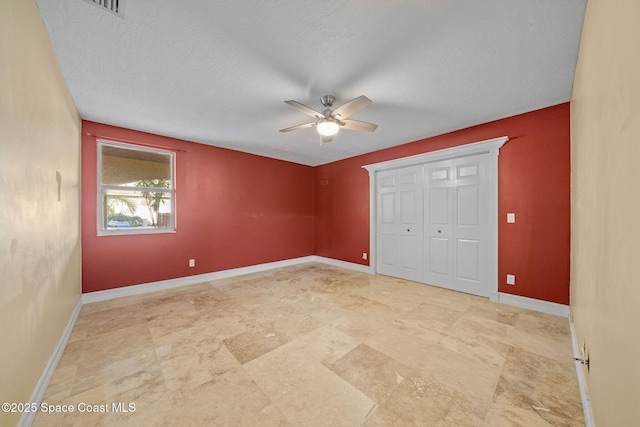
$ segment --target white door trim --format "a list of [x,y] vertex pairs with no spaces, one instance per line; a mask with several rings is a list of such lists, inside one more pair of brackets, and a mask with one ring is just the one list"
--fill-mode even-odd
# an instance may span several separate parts
[[361,166],[369,172],[370,184],[370,209],[370,241],[369,256],[372,272],[377,273],[376,234],[376,225],[377,221],[376,214],[376,172],[444,160],[482,154],[490,154],[491,158],[488,173],[488,188],[490,212],[489,231],[489,262],[490,266],[488,271],[489,289],[489,296],[492,301],[499,301],[498,286],[498,161],[499,149],[510,139],[506,136],[500,137],[412,156]]

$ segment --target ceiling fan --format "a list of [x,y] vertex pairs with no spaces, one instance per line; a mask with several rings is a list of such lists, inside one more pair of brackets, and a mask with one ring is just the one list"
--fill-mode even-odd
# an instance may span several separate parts
[[326,109],[322,112],[317,111],[305,105],[293,100],[283,101],[286,103],[300,110],[315,119],[315,121],[286,128],[279,131],[282,132],[287,132],[295,130],[316,127],[317,130],[321,137],[321,143],[326,143],[332,141],[334,135],[338,132],[340,128],[349,130],[374,132],[379,125],[350,119],[348,118],[366,108],[372,101],[363,95],[352,100],[333,110],[331,108],[336,98],[332,95],[325,95],[320,98],[321,103]]

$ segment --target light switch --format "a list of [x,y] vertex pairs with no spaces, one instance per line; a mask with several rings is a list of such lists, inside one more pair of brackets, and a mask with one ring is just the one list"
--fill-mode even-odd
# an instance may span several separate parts
[[515,223],[515,213],[507,213],[507,223]]

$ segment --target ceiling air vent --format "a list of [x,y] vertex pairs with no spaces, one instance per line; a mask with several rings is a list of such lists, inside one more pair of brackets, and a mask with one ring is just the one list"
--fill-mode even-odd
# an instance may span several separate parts
[[122,18],[123,18],[124,6],[124,0],[84,0],[114,14]]

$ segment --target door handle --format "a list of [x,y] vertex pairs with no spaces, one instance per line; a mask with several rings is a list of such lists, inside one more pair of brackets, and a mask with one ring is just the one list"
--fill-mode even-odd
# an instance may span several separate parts
[[441,233],[441,230],[438,230],[438,233]]

